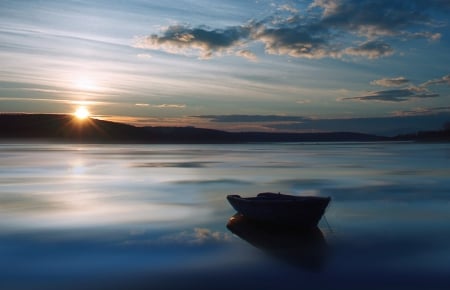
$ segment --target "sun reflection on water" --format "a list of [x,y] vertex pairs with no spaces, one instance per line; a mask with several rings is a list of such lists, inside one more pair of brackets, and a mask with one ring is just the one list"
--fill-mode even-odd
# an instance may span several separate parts
[[26,206],[29,202],[23,201],[21,206],[17,206],[7,208],[0,206],[3,210],[0,226],[5,229],[48,228],[85,228],[114,225],[115,226],[144,223],[148,225],[155,224],[164,224],[167,226],[173,223],[180,225],[185,221],[197,218],[205,218],[210,214],[210,210],[203,208],[194,208],[189,205],[163,203],[126,201],[96,194],[91,192],[63,192],[59,194],[42,194],[36,198],[45,199],[41,206],[36,206],[37,204]]
[[72,174],[76,176],[84,175],[83,174],[87,172],[87,167],[85,166],[85,162],[82,160],[74,160],[70,165],[69,169]]

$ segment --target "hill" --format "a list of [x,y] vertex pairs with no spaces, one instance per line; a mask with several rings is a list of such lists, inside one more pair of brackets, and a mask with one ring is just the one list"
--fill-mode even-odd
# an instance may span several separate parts
[[183,143],[187,144],[204,143],[234,143],[257,142],[311,142],[334,141],[381,141],[387,139],[383,137],[359,133],[345,132],[319,133],[276,133],[254,132],[229,132],[211,129],[206,129],[191,127],[137,127],[125,124],[91,118],[84,120],[79,120],[71,115],[57,114],[0,114],[0,139],[22,139],[33,140],[44,139],[53,141],[99,143]]
[[450,129],[446,129],[434,131],[420,131],[415,133],[398,135],[392,138],[390,138],[394,141],[409,141],[411,140],[421,142],[450,142]]

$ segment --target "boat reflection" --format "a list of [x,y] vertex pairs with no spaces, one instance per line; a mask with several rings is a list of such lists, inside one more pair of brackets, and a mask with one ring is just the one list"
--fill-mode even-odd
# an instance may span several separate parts
[[270,224],[260,223],[249,219],[238,213],[237,213],[228,220],[227,227],[231,232],[252,245],[266,252],[273,257],[280,259],[294,266],[297,266],[309,271],[320,271],[324,264],[327,252],[327,244],[323,234],[318,227],[307,229],[300,229],[289,227],[281,227]]

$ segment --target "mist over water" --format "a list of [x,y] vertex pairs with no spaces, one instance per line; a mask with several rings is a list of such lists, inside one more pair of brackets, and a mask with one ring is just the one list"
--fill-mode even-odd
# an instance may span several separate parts
[[[450,156],[450,144],[374,143],[263,144],[225,145],[118,145],[18,144],[2,143],[0,150],[0,289],[162,289],[236,289],[300,289],[337,289],[448,289],[450,285]],[[264,191],[325,196],[332,196],[332,201],[321,223],[318,238],[287,235],[269,243],[256,232],[247,232],[244,238],[226,228],[228,220],[235,213],[226,200],[226,195],[234,193],[247,197]],[[312,269],[278,254],[274,248],[297,238],[310,244],[326,242],[326,251],[320,255],[321,269]],[[300,248],[304,245],[300,241],[293,251],[297,253],[312,252]]]

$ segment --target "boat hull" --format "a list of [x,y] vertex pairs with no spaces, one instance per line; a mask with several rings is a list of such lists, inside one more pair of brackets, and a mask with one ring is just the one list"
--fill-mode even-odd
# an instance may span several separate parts
[[239,213],[252,220],[265,223],[270,223],[280,225],[293,226],[305,228],[309,228],[316,227],[331,199],[330,197],[300,196],[295,196],[272,193],[263,193],[255,197],[243,198],[238,195],[228,195],[227,199],[233,208]]

